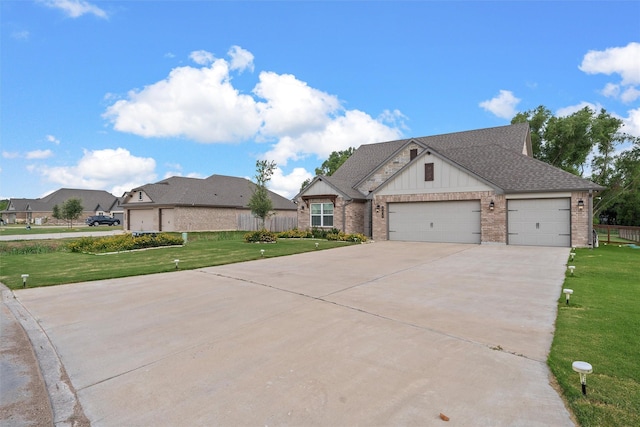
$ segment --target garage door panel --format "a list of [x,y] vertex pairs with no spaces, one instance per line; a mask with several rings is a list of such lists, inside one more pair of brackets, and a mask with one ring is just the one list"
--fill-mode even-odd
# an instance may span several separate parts
[[129,210],[129,231],[154,231],[155,228],[153,223],[154,215],[152,209],[145,209],[141,210]]
[[437,242],[466,243],[480,243],[480,201],[457,201],[455,202],[429,202],[407,203],[394,203],[389,205],[389,240]]
[[508,243],[514,245],[551,246],[566,247],[570,246],[571,239],[570,230],[570,199],[566,198],[558,199],[542,199],[508,200]]

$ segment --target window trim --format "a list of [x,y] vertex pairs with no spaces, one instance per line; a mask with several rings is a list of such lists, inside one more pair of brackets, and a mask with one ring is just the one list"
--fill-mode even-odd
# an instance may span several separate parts
[[[309,210],[310,219],[310,223],[312,227],[320,227],[322,228],[333,227],[335,222],[334,220],[335,204],[330,202],[317,202],[315,203],[310,203]],[[320,205],[320,213],[313,213],[314,209],[313,208],[314,205]],[[314,225],[313,222],[314,217],[320,217],[320,225]],[[331,205],[331,213],[329,214],[325,213],[325,205]],[[325,224],[327,218],[331,218],[331,224],[329,225]]]

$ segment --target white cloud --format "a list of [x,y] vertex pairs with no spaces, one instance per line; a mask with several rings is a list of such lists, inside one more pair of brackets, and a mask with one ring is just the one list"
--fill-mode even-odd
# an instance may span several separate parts
[[574,105],[561,108],[556,111],[556,116],[561,117],[566,117],[587,107],[591,109],[596,115],[603,107],[601,104],[595,104],[588,102],[583,101],[581,103]]
[[119,196],[124,192],[143,184],[156,180],[155,168],[156,164],[154,159],[134,156],[127,150],[123,148],[90,151],[85,150],[83,156],[75,166],[48,167],[31,168],[33,171],[37,171],[47,178],[52,183],[79,188],[100,189],[109,191],[113,194]]
[[345,114],[332,120],[322,129],[305,133],[297,137],[283,136],[263,157],[272,160],[281,165],[286,165],[288,160],[297,160],[313,154],[324,161],[333,151],[340,151],[352,147],[357,147],[366,144],[397,139],[402,135],[399,129],[389,127],[365,113],[357,110],[348,110]]
[[584,57],[579,69],[584,72],[590,74],[604,74],[608,75],[615,74],[619,74],[622,78],[622,85],[635,85],[640,84],[640,54],[640,43],[632,42],[624,47],[615,47],[606,49],[602,51],[591,50]]
[[38,1],[48,7],[62,10],[68,17],[77,18],[86,14],[91,14],[104,19],[108,18],[107,12],[95,5],[83,0],[40,0]]
[[204,143],[235,142],[247,139],[252,136],[260,129],[261,122],[256,104],[251,96],[241,94],[230,84],[228,62],[219,58],[206,68],[181,67],[173,69],[166,79],[150,85],[139,91],[130,91],[127,100],[119,100],[108,108],[104,116],[112,122],[116,130],[146,137],[183,137]]
[[260,104],[261,117],[264,123],[261,132],[268,136],[277,136],[284,135],[295,137],[306,131],[316,130],[325,127],[331,120],[330,116],[337,112],[341,107],[339,100],[334,96],[310,87],[305,83],[288,74],[281,75],[271,72],[262,72],[259,77],[260,81],[252,91],[258,96],[266,100],[265,104]]
[[[314,88],[292,75],[262,71],[251,95],[241,93],[231,83],[230,71],[253,68],[253,55],[239,46],[233,46],[228,53],[232,62],[216,58],[210,65],[199,68],[186,66],[173,69],[167,78],[137,91],[130,91],[126,99],[118,100],[106,109],[104,116],[112,122],[115,130],[147,137],[182,137],[204,143],[231,143],[250,139],[272,142],[271,150],[261,156],[284,166],[288,160],[297,160],[312,154],[324,159],[333,151],[400,137],[405,118],[400,111],[386,111],[376,119],[359,110],[345,110],[337,97]],[[201,51],[195,56],[205,62],[208,56]]]
[[11,152],[3,151],[2,153],[2,157],[6,159],[14,159],[20,157],[20,154],[17,152]]
[[627,103],[634,101],[640,97],[640,92],[636,88],[640,83],[640,43],[632,42],[625,46],[608,48],[603,51],[592,50],[585,55],[579,69],[588,74],[603,74],[607,75],[618,74],[622,78],[620,85],[608,82],[602,92],[605,96],[616,97],[620,96],[621,101]]
[[626,133],[636,137],[640,137],[640,108],[639,108],[628,111],[628,117],[623,119],[623,126],[622,130]]
[[20,30],[22,31],[15,31],[11,33],[11,37],[14,39],[19,40],[28,40],[30,36],[30,35],[29,31],[25,30]]
[[190,56],[189,56],[191,60],[200,65],[208,65],[214,62],[215,58],[213,54],[209,52],[201,50],[191,52]]
[[234,45],[228,52],[229,57],[231,58],[230,67],[231,70],[237,70],[241,72],[248,68],[252,73],[254,70],[254,66],[253,62],[254,58],[253,54],[239,46]]
[[58,145],[60,144],[60,140],[54,136],[52,135],[47,135],[46,137],[47,141],[55,144]]
[[26,153],[25,158],[28,159],[45,159],[53,156],[53,152],[52,151],[47,149],[48,150],[34,150]]
[[300,191],[300,187],[303,182],[308,179],[312,179],[313,175],[304,168],[294,168],[290,174],[284,175],[282,169],[276,167],[269,183],[269,189],[274,192],[291,200]]
[[492,99],[481,102],[479,106],[500,118],[509,119],[513,118],[517,114],[516,107],[520,101],[520,99],[515,97],[511,91],[504,90],[500,90],[498,95]]

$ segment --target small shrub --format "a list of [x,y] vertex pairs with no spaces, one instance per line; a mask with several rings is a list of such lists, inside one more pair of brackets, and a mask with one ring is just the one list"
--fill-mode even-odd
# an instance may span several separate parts
[[72,252],[102,253],[111,252],[119,252],[131,250],[165,246],[181,245],[183,242],[181,237],[167,233],[161,233],[157,234],[145,234],[137,236],[130,234],[126,234],[114,236],[93,238],[94,237],[83,237],[72,242],[67,245],[68,250]]
[[296,228],[289,230],[281,232],[280,232],[276,234],[278,238],[309,238],[313,237],[312,233],[309,231],[305,231]]
[[265,229],[251,232],[245,234],[244,237],[245,242],[250,243],[269,243],[276,242],[277,238],[276,234]]

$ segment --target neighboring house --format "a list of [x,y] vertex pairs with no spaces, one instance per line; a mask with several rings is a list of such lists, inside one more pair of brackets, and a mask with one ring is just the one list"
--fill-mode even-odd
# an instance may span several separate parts
[[592,209],[593,193],[604,188],[591,182],[533,158],[529,127],[527,123],[427,137],[414,138],[360,146],[348,160],[331,176],[318,176],[294,198],[298,206],[298,224],[301,229],[312,227],[336,228],[348,233],[362,233],[376,240],[388,240],[526,245],[589,247],[592,243]]
[[[180,232],[195,231],[252,230],[262,225],[252,216],[248,204],[253,194],[255,184],[245,178],[217,175],[213,175],[205,179],[173,177],[154,183],[135,188],[126,194],[122,205],[124,209],[125,229],[133,232],[144,231],[176,231]],[[281,231],[295,227],[297,222],[296,206],[293,202],[269,190],[275,215],[267,221],[266,228],[275,231]]]
[[62,188],[42,198],[32,199],[15,198],[9,199],[9,203],[6,210],[0,212],[4,221],[10,224],[16,223],[33,224],[63,224],[64,221],[53,219],[53,208],[56,204],[60,208],[63,203],[72,198],[79,198],[84,209],[79,220],[80,221],[89,216],[104,214],[109,215],[112,208],[118,199],[111,193],[101,190],[94,190]]

